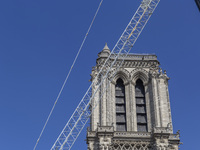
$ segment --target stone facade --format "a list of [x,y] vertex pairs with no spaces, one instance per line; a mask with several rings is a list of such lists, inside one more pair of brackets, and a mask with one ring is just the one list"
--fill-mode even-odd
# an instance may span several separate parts
[[[96,96],[92,100],[91,106],[92,114],[90,120],[90,127],[88,128],[87,137],[88,150],[177,150],[180,142],[179,133],[173,134],[172,122],[168,88],[168,82],[169,78],[166,73],[166,71],[163,72],[159,65],[160,65],[156,55],[138,54],[129,54],[122,63],[122,59],[123,55],[120,55],[118,60],[112,67],[112,69],[108,76],[104,81],[101,87],[96,91],[98,83],[102,81],[107,69],[111,66],[114,59],[114,53],[111,57],[108,63],[109,65],[102,68],[105,61],[110,53],[110,51],[106,44],[102,52],[99,53],[97,58],[96,65],[92,70],[91,79],[93,83],[93,93]],[[116,86],[118,79],[121,79],[123,83],[123,90],[124,96],[122,97],[125,101],[123,106],[122,104],[117,105]],[[143,98],[137,97],[138,87],[137,85],[139,81],[144,85],[142,85],[144,92]],[[101,69],[103,70],[101,74],[97,79],[96,77]],[[123,113],[117,115],[117,111],[123,109]],[[121,67],[117,69],[121,62]],[[119,122],[123,119],[122,123]],[[142,91],[141,88],[138,89]]]

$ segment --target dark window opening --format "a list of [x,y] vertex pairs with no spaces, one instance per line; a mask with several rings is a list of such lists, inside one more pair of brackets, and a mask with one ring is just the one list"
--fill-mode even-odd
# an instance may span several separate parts
[[126,131],[126,113],[125,98],[125,87],[122,79],[119,78],[117,81],[115,88],[115,92],[116,108],[116,130],[119,131]]
[[137,121],[137,130],[140,132],[147,132],[147,122],[146,107],[145,96],[145,92],[142,80],[138,79],[136,82],[135,91],[136,107]]

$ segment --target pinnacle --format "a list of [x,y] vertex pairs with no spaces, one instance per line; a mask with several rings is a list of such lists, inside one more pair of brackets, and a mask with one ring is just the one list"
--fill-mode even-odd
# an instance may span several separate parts
[[107,43],[106,43],[103,49],[98,55],[98,57],[108,57],[109,56],[111,52],[108,46],[107,47]]
[[107,43],[106,43],[103,49],[103,51],[106,50],[110,50],[108,46],[107,47]]

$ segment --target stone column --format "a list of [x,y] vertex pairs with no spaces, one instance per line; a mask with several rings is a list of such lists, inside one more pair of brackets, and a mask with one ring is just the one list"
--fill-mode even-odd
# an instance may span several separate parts
[[[96,93],[93,99],[92,100],[92,106],[91,108],[93,112],[91,118],[91,130],[94,131],[97,129],[97,123],[101,122],[100,121],[99,114],[100,113],[99,110],[100,103],[99,99],[100,95],[100,88]],[[93,81],[92,93],[94,94],[94,92],[95,92],[97,88],[97,84],[98,80],[97,79]]]
[[[169,122],[171,130],[173,133],[173,126],[172,122],[171,109],[169,96],[168,83],[168,81],[166,81],[166,86],[167,100],[168,108],[169,116],[169,120],[170,124]],[[169,127],[169,126],[168,125],[168,127]]]
[[148,132],[152,131],[151,130],[151,114],[150,111],[151,113],[150,101],[149,88],[149,84],[148,83],[144,83],[145,95],[146,106],[147,122]]
[[161,117],[161,126],[163,127],[167,127],[171,128],[171,132],[172,130],[172,125],[171,114],[170,105],[168,91],[168,85],[167,83],[169,78],[164,74],[161,71],[161,74],[159,76],[159,87],[160,103],[160,107],[161,111],[160,109]]
[[160,98],[160,111],[161,121],[160,119],[161,123],[160,122],[161,126],[162,127],[167,127],[168,122],[169,124],[169,119],[167,107],[166,90],[164,82],[165,81],[161,78],[159,78],[158,81],[158,90]]
[[158,92],[157,81],[155,75],[152,75],[152,87],[153,101],[153,106],[154,108],[152,109],[155,109],[151,112],[154,112],[151,114],[154,114],[155,120],[155,125],[156,127],[160,127],[161,126],[160,121],[160,117],[159,108],[160,110],[159,105],[159,97]]
[[130,90],[130,83],[128,82],[124,84],[125,86],[125,97],[126,111],[126,121],[127,131],[131,131],[131,119],[132,121],[131,116],[131,111],[130,98],[130,94],[129,96]]
[[111,82],[111,118],[114,128],[115,132],[116,130],[116,111],[115,102],[116,104],[115,95],[115,83],[113,82]]
[[109,126],[112,124],[112,120],[111,117],[112,119],[111,110],[111,105],[112,107],[111,98],[111,85],[108,79],[106,79],[106,84],[107,88],[106,93],[106,108],[107,106],[106,111],[107,109],[106,114],[106,125]]
[[136,106],[135,91],[135,83],[131,82],[130,87],[130,94],[131,96],[130,101],[132,102],[131,105],[131,113],[132,127],[132,131],[135,131],[136,133],[137,129],[137,119],[136,110]]
[[[107,112],[106,107],[107,109],[106,104],[107,104],[106,101],[106,94],[107,96],[106,91],[106,79],[105,79],[102,84],[101,87],[100,102],[101,100],[101,112],[100,116],[101,114],[101,119],[100,126],[106,126],[106,110]],[[101,82],[103,79],[103,74],[102,77]]]

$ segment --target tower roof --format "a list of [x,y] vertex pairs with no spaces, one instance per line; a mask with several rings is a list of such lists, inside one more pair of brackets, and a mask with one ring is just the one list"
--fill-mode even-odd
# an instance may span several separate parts
[[106,43],[103,49],[98,55],[98,57],[108,57],[109,56],[111,52],[107,44],[108,43]]
[[110,51],[109,47],[108,46],[106,42],[105,45],[103,49],[103,52],[105,50],[109,50]]

